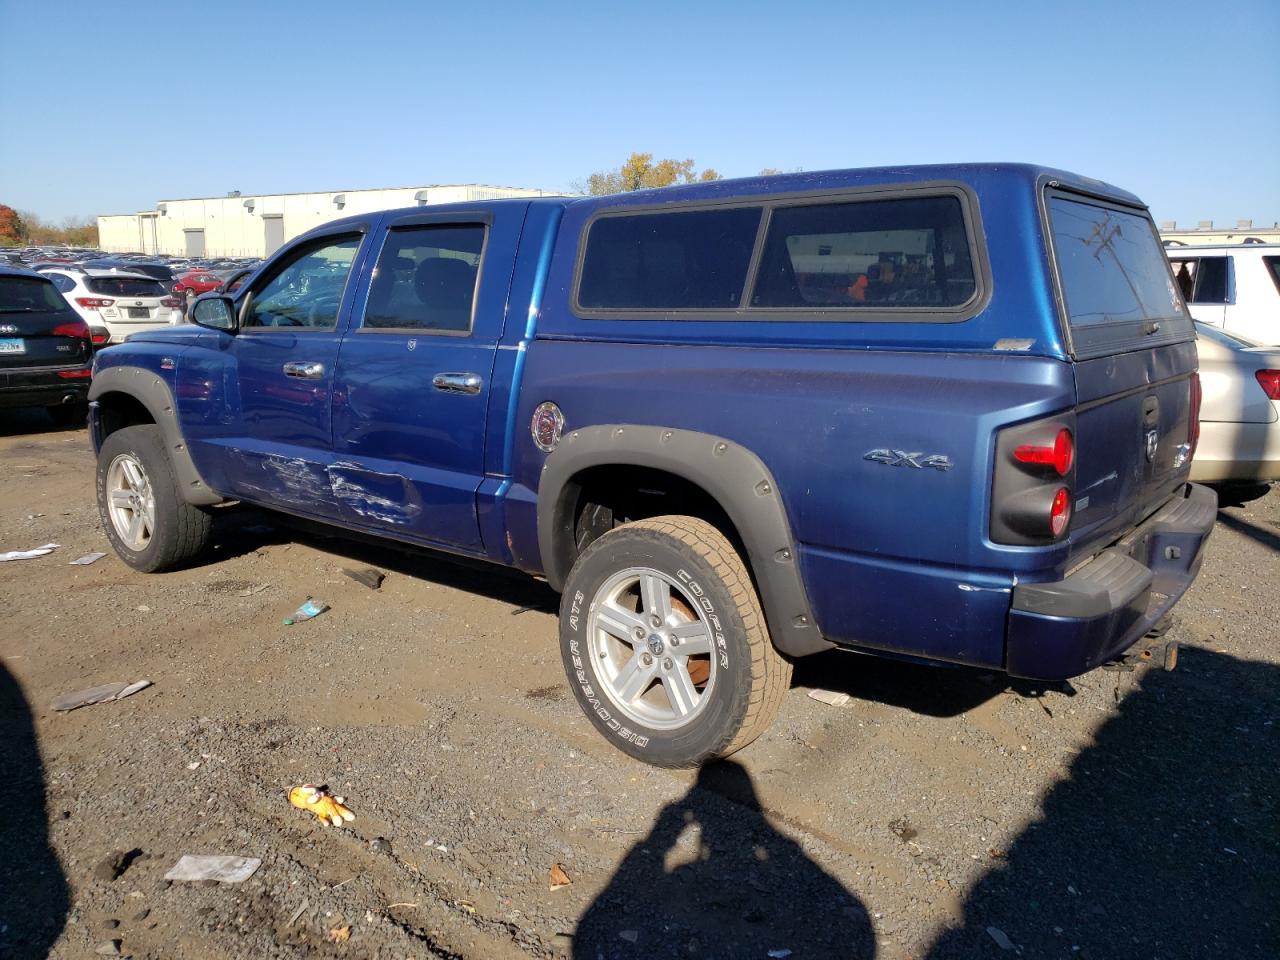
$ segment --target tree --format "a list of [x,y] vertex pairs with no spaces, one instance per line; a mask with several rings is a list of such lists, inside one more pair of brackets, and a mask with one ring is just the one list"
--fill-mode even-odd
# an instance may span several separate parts
[[582,192],[597,196],[665,186],[681,183],[707,182],[722,179],[722,175],[710,167],[698,172],[692,159],[679,160],[665,159],[654,161],[653,154],[633,152],[619,168],[593,173],[584,181],[573,185]]
[[23,241],[40,245],[63,245],[97,247],[98,243],[98,228],[95,220],[72,217],[64,218],[60,227],[47,223],[38,215],[29,211],[16,211],[17,215],[24,224]]
[[17,246],[25,242],[27,235],[27,225],[19,214],[12,208],[6,205],[0,204],[0,246]]

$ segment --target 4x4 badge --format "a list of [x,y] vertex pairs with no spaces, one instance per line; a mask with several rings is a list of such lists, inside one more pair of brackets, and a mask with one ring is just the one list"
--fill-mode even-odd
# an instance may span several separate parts
[[917,469],[931,468],[941,471],[946,471],[952,467],[952,463],[946,455],[925,455],[921,452],[910,452],[894,449],[877,448],[865,453],[864,459],[892,466],[905,466]]

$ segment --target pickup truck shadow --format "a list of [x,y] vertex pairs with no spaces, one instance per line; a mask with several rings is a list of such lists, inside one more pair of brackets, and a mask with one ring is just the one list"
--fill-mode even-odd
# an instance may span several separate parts
[[1280,552],[1280,533],[1275,533],[1228,512],[1220,509],[1217,516],[1218,522],[1226,527],[1252,539],[1276,552]]
[[1042,803],[1042,813],[967,894],[964,924],[941,935],[926,954],[927,960],[955,960],[1000,955],[988,926],[998,929],[1025,957],[1128,958],[1272,958],[1280,956],[1280,733],[1276,728],[1280,669],[1268,663],[1245,661],[1197,647],[1184,647],[1177,672],[1148,671],[1072,764],[1068,776],[1051,788]]
[[868,912],[858,898],[804,854],[799,845],[773,828],[764,816],[748,772],[731,759],[705,766],[685,796],[661,809],[648,835],[627,853],[610,882],[582,916],[574,933],[574,959],[694,956],[716,958],[764,957],[769,950],[790,950],[795,957],[868,958],[875,955],[874,939]]
[[0,730],[4,739],[0,751],[0,906],[0,956],[18,958],[44,958],[62,931],[69,906],[69,888],[57,857],[50,845],[45,802],[44,770],[35,735],[30,708],[14,676],[0,664]]
[[793,685],[846,693],[856,699],[874,701],[934,717],[954,717],[974,708],[1011,689],[1030,699],[1049,689],[1071,696],[1075,694],[1070,682],[1052,682],[1021,680],[1000,673],[959,666],[921,664],[836,650],[798,659],[794,664]]

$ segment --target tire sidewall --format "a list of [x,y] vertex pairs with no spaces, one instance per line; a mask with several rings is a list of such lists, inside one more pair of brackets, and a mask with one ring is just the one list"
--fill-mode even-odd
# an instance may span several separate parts
[[[751,689],[751,655],[746,640],[746,630],[736,603],[710,564],[686,544],[657,530],[621,528],[605,534],[584,551],[569,574],[561,603],[560,632],[562,658],[574,697],[592,724],[615,746],[632,756],[652,764],[667,766],[693,766],[719,754],[732,740],[744,722]],[[592,606],[602,585],[618,571],[629,568],[651,568],[671,577],[698,605],[700,614],[712,636],[715,676],[709,699],[686,728],[675,731],[649,728],[620,713],[603,689],[589,650],[589,625]]]
[[[171,540],[177,535],[177,492],[173,472],[164,450],[158,427],[150,424],[124,428],[108,436],[101,447],[96,473],[96,494],[102,526],[114,550],[128,566],[143,572],[153,572],[167,566]],[[107,477],[112,461],[122,454],[130,454],[139,461],[151,487],[155,500],[155,527],[146,548],[140,551],[133,550],[119,537],[108,511]]]

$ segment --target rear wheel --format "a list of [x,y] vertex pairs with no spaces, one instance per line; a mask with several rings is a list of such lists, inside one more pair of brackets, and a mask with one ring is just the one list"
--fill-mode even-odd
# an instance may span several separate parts
[[213,521],[207,512],[186,502],[183,498],[159,428],[152,423],[124,428],[108,436],[100,451],[97,470],[97,499],[104,528],[115,551],[130,566],[145,573],[171,569],[191,560],[205,549],[211,536]]
[[623,752],[652,764],[667,767],[694,766],[745,747],[770,725],[790,684],[791,666],[772,646],[756,593],[743,562],[724,535],[708,523],[691,517],[669,516],[628,524],[602,535],[581,554],[568,577],[561,610],[561,652],[574,695],[592,723]]

